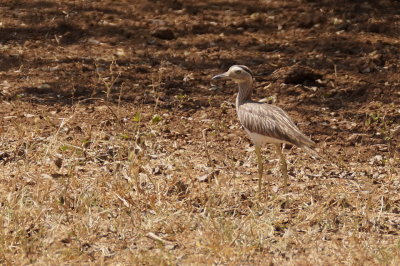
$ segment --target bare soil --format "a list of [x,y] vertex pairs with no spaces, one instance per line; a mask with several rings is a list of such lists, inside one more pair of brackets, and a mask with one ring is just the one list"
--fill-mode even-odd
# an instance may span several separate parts
[[[393,0],[371,1],[266,0],[262,1],[192,0],[49,1],[3,0],[0,4],[0,222],[0,264],[83,264],[198,264],[395,265],[400,264],[400,157],[400,77],[398,64],[400,52],[400,2]],[[233,103],[237,89],[234,84],[210,81],[212,76],[225,71],[233,64],[248,65],[256,74],[254,97],[280,106],[289,113],[301,129],[317,143],[320,160],[314,160],[295,147],[286,147],[290,179],[290,186],[283,189],[275,152],[271,146],[264,149],[265,165],[264,194],[257,198],[257,166],[253,147],[238,123]]]

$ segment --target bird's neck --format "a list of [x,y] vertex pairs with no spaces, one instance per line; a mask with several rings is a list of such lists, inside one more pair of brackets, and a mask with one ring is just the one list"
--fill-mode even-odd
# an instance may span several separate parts
[[238,106],[250,100],[251,100],[252,88],[253,81],[251,80],[248,81],[239,83],[238,85],[239,87],[239,91],[237,95],[236,104]]

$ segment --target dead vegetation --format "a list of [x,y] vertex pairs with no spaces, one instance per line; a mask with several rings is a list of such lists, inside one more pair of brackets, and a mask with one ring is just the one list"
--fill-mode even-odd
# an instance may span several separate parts
[[[400,241],[399,80],[396,56],[400,48],[396,38],[398,18],[394,11],[399,4],[394,1],[347,3],[339,7],[331,1],[268,1],[254,2],[199,1],[112,1],[88,2],[6,1],[1,4],[0,45],[0,200],[0,264],[162,264],[202,264],[397,265],[400,261]],[[317,143],[323,159],[316,162],[297,148],[287,148],[290,184],[286,193],[280,186],[275,152],[264,149],[267,179],[262,200],[257,199],[257,169],[253,149],[238,124],[233,106],[235,88],[231,83],[221,88],[210,83],[210,77],[234,63],[248,64],[258,73],[256,97],[282,106]],[[293,66],[308,70],[292,78]],[[366,15],[353,15],[361,9]]]

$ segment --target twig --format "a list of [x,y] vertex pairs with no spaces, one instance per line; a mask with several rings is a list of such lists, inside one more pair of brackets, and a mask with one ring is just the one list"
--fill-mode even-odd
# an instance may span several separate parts
[[211,175],[215,178],[217,185],[219,185],[219,182],[215,174],[215,166],[213,161],[212,160],[208,151],[207,138],[207,134],[205,133],[209,130],[207,129],[203,129],[202,132],[204,143],[205,151],[207,159],[212,169],[212,171]]
[[163,239],[155,234],[151,232],[149,232],[146,236],[151,239],[156,241],[168,247],[173,248],[176,246],[176,243]]
[[47,148],[45,154],[45,158],[48,155],[49,151],[57,140],[57,138],[61,129],[75,116],[75,112],[73,112],[73,113],[70,117],[66,118],[62,118],[61,120],[62,120],[56,132],[53,136]]

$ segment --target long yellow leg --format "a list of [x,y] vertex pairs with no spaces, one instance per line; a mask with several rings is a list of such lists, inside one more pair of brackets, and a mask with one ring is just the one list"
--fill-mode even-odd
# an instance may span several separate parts
[[287,165],[285,157],[282,151],[281,144],[275,144],[276,148],[277,148],[277,152],[280,158],[280,167],[282,175],[284,179],[284,187],[286,187],[288,183]]
[[263,163],[261,153],[261,147],[259,146],[255,146],[255,151],[257,155],[258,171],[259,175],[258,184],[258,190],[259,198],[261,195],[262,187],[262,183],[263,167]]

